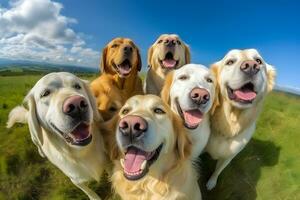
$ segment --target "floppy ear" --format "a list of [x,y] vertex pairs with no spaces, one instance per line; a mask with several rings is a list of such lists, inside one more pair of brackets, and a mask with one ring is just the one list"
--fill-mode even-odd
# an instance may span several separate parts
[[137,63],[137,70],[140,71],[141,71],[142,67],[142,62],[139,49],[136,47],[138,60]]
[[108,72],[107,71],[106,60],[108,47],[107,45],[104,49],[103,47],[101,59],[100,63],[101,62],[100,64],[101,68],[101,72],[104,73]]
[[33,142],[38,148],[38,150],[41,156],[44,157],[46,157],[45,156],[42,150],[43,140],[42,129],[40,125],[37,117],[36,104],[34,97],[32,93],[30,93],[25,97],[24,102],[24,103],[28,105],[28,112],[27,116],[28,124],[31,136]]
[[154,46],[152,45],[148,50],[148,59],[147,57],[148,64],[149,69],[151,66],[151,61],[152,59]]
[[161,98],[166,104],[170,105],[170,91],[173,80],[173,78],[174,72],[172,71],[168,73],[165,80],[161,93]]
[[267,64],[266,63],[267,79],[267,91],[270,92],[273,88],[275,84],[276,72],[275,68],[274,67],[274,66]]
[[188,45],[184,44],[185,52],[185,60],[187,64],[191,62],[191,60],[190,49]]
[[103,121],[103,119],[99,112],[98,111],[98,110],[95,97],[94,96],[92,93],[92,92],[87,81],[83,80],[82,80],[84,87],[85,90],[88,96],[89,101],[91,105],[93,112],[93,119],[95,122],[99,122]]
[[220,96],[219,98],[220,93],[219,82],[218,84],[219,76],[219,67],[218,63],[214,63],[211,67],[210,69],[212,73],[215,78],[215,80],[216,80],[214,84],[215,84],[215,96],[211,110],[211,114],[214,114],[215,110],[220,104]]
[[188,134],[186,130],[183,126],[183,123],[181,119],[176,114],[172,113],[173,117],[173,125],[174,131],[176,134],[176,150],[179,156],[179,160],[183,160],[187,158],[191,155],[191,149],[192,145],[191,141],[188,136]]

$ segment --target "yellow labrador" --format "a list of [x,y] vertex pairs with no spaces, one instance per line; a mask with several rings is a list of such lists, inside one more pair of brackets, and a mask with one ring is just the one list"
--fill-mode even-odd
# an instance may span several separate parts
[[200,190],[197,183],[198,176],[192,165],[190,158],[191,145],[181,121],[159,97],[154,95],[138,95],[129,99],[121,109],[119,115],[116,120],[116,131],[114,135],[119,151],[118,155],[114,160],[115,165],[111,179],[116,192],[125,200],[152,199],[150,200],[165,199],[177,199],[200,200],[201,196]]
[[149,48],[148,53],[148,63],[149,69],[146,78],[144,88],[144,92],[147,94],[151,94],[160,95],[161,90],[163,86],[165,78],[168,72],[175,69],[179,68],[185,64],[190,63],[190,51],[188,46],[180,39],[178,35],[172,34],[163,34],[157,39],[153,45]]
[[24,101],[28,106],[28,110],[23,107],[19,106],[13,109],[9,115],[7,127],[11,127],[16,122],[28,123],[32,140],[37,147],[41,156],[47,158],[70,178],[73,183],[89,196],[90,199],[100,199],[100,197],[86,185],[86,182],[92,180],[99,180],[106,164],[106,157],[104,153],[104,147],[102,135],[99,133],[97,125],[102,119],[98,113],[94,98],[91,93],[87,84],[74,75],[64,72],[58,73],[51,73],[40,79],[25,97]]
[[212,71],[216,74],[219,90],[218,101],[215,102],[215,109],[211,119],[212,132],[206,150],[213,158],[218,160],[215,171],[210,178],[206,186],[209,190],[215,187],[218,177],[222,171],[239,152],[244,148],[251,138],[254,132],[257,118],[262,109],[264,99],[266,95],[274,87],[275,72],[274,68],[270,65],[266,63],[259,53],[254,49],[248,49],[244,50],[232,50],[226,54],[224,58],[212,65]]
[[181,117],[192,141],[192,158],[197,159],[200,154],[201,154],[207,143],[210,135],[210,111],[214,101],[215,96],[216,81],[209,69],[202,65],[194,64],[188,64],[168,74],[161,94],[162,99],[171,106],[171,108],[177,115]]

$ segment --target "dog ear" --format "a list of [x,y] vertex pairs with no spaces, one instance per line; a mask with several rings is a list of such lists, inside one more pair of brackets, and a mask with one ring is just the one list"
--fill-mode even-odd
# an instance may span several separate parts
[[185,52],[185,60],[186,64],[190,63],[191,62],[191,58],[190,49],[188,45],[184,44]]
[[172,113],[173,117],[173,125],[174,131],[176,134],[176,152],[177,152],[179,156],[179,160],[183,160],[187,158],[191,155],[191,151],[192,143],[185,128],[183,127],[183,123],[180,117],[179,118],[176,114]]
[[43,140],[42,129],[39,123],[37,116],[36,103],[33,95],[30,91],[29,93],[25,98],[23,102],[28,106],[28,112],[27,116],[28,124],[31,136],[31,138],[33,142],[38,148],[39,153],[42,157],[46,157],[45,156],[42,150]]
[[137,60],[138,58],[137,65],[137,70],[140,71],[141,71],[142,67],[142,62],[140,52],[140,51],[135,45],[137,52]]
[[81,80],[84,86],[84,88],[87,94],[89,102],[90,102],[92,108],[93,114],[93,119],[95,122],[99,122],[103,121],[103,119],[99,112],[98,111],[96,100],[90,88],[90,86],[88,82],[89,81]]
[[108,71],[108,67],[106,62],[107,58],[107,56],[108,46],[107,46],[103,48],[102,52],[101,59],[100,63],[101,73],[106,73]]
[[267,91],[270,92],[273,88],[275,84],[276,72],[275,68],[274,67],[274,66],[267,64],[266,63],[267,79]]
[[215,96],[211,110],[211,114],[214,114],[215,110],[220,104],[220,96],[219,98],[220,93],[219,82],[218,84],[219,76],[219,66],[218,62],[217,62],[212,65],[211,66],[210,70],[213,75],[215,78],[215,84],[214,82],[215,88]]
[[147,55],[148,59],[147,57],[148,67],[151,68],[151,62],[153,54],[154,46],[153,44],[148,50],[148,57]]
[[163,101],[164,102],[169,105],[170,105],[170,91],[173,80],[174,71],[172,71],[168,73],[165,80],[161,93],[161,95],[160,95]]

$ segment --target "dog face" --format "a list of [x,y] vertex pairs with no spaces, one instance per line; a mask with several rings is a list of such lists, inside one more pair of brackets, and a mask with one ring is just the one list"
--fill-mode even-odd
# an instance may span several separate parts
[[222,96],[234,106],[242,109],[251,107],[263,98],[268,91],[272,90],[273,86],[274,86],[275,72],[274,68],[270,65],[266,63],[259,53],[254,49],[248,49],[244,50],[232,50],[226,54],[224,58],[220,61],[212,65],[212,71],[216,74],[221,93]]
[[164,34],[160,36],[150,48],[148,52],[148,62],[149,66],[153,68],[156,72],[158,70],[164,72],[162,73],[166,73],[170,70],[179,68],[185,64],[190,62],[190,54],[189,47],[180,39],[178,35],[172,34]]
[[177,70],[175,70],[167,76],[161,95],[163,100],[171,105],[173,111],[180,115],[184,122],[185,126],[189,129],[194,129],[198,127],[202,120],[204,115],[209,112],[211,108],[215,98],[215,94],[216,82],[215,78],[208,68],[202,65],[191,64],[187,64]]
[[74,75],[64,72],[59,73],[51,73],[40,79],[25,98],[25,102],[29,102],[30,112],[37,116],[31,116],[32,121],[37,122],[39,126],[50,132],[52,137],[57,137],[65,141],[69,145],[73,147],[76,146],[84,146],[90,143],[92,139],[91,131],[91,123],[99,117],[94,111],[95,104],[86,84]]
[[159,97],[152,95],[138,95],[129,99],[121,109],[119,114],[120,118],[118,125],[116,136],[117,143],[124,157],[120,159],[121,164],[124,172],[124,176],[129,180],[137,180],[145,176],[150,171],[161,170],[163,167],[165,159],[169,153],[179,152],[179,158],[187,156],[189,151],[188,140],[180,125],[180,121],[172,113],[170,109]]
[[102,72],[112,74],[117,74],[121,77],[126,77],[133,73],[137,73],[137,71],[140,71],[142,66],[141,59],[139,51],[137,47],[133,42],[133,41],[127,38],[116,38],[109,42],[108,45],[103,49],[102,53],[102,57],[101,66]]

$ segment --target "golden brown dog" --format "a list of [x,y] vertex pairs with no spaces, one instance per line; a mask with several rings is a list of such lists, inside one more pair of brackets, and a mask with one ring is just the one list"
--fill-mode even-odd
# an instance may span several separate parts
[[158,96],[152,95],[137,95],[129,99],[121,109],[118,116],[111,120],[113,125],[109,129],[112,133],[114,139],[110,139],[111,157],[114,161],[114,170],[111,178],[114,188],[121,198],[125,200],[150,199],[148,200],[165,199],[182,199],[197,200],[201,199],[201,193],[197,182],[198,176],[190,161],[191,143],[182,124],[181,119],[170,110],[169,106],[162,101]]
[[103,114],[105,120],[110,119],[123,104],[128,98],[134,95],[143,93],[142,86],[142,82],[137,73],[141,70],[142,65],[139,50],[132,40],[125,38],[116,38],[107,44],[107,46],[103,49],[102,54],[101,65],[102,75],[91,83],[91,88],[97,98],[98,106],[100,113]]
[[219,90],[219,100],[215,102],[214,108],[214,112],[211,118],[211,135],[206,148],[207,151],[213,158],[218,160],[215,171],[208,181],[207,186],[208,190],[214,188],[217,182],[218,177],[222,171],[239,152],[244,148],[251,138],[254,133],[257,118],[262,109],[264,97],[271,91],[274,85],[275,71],[273,67],[265,62],[259,53],[254,49],[247,49],[245,50],[232,50],[226,54],[224,58],[212,66],[212,71],[216,74]]
[[148,64],[149,68],[146,79],[144,87],[144,92],[147,94],[152,94],[159,95],[163,86],[165,78],[168,72],[172,70],[177,69],[185,64],[190,63],[190,51],[188,46],[180,39],[178,35],[172,34],[163,34],[157,39],[153,45],[149,48],[148,53]]

